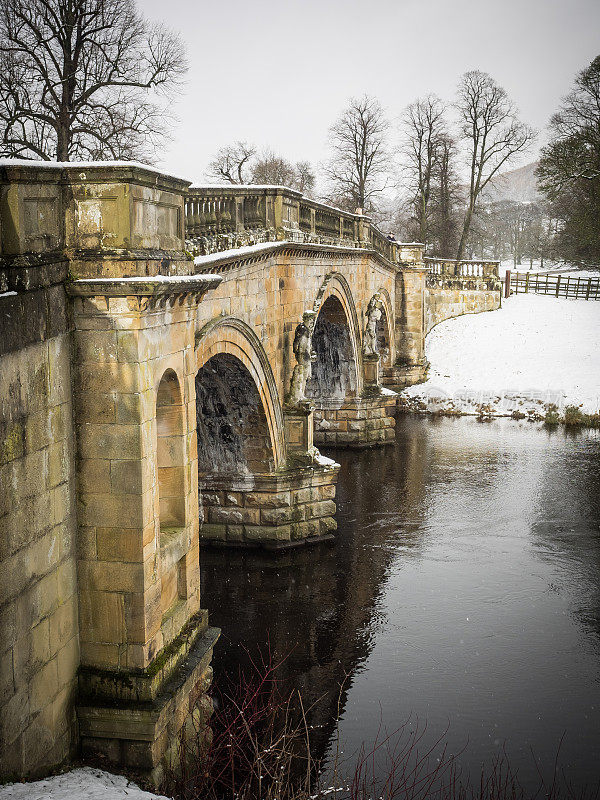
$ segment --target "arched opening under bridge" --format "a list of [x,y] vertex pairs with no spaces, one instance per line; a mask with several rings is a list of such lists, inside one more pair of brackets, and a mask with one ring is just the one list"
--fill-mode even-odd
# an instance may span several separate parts
[[288,468],[285,452],[283,414],[271,367],[259,340],[240,320],[224,318],[209,323],[197,336],[196,361],[198,368],[195,380],[199,502],[201,519],[200,538],[204,544],[235,546],[246,545],[275,549],[332,537],[335,486],[338,467],[317,465],[310,469]]
[[262,473],[271,473],[274,468],[273,449],[266,416],[258,389],[250,372],[236,357],[227,353],[220,353],[213,356],[201,367],[196,376],[197,439],[198,443],[198,466],[199,476],[226,475],[241,477]]
[[307,395],[319,406],[322,402],[341,401],[357,394],[357,370],[355,350],[353,346],[348,321],[342,304],[336,295],[330,295],[323,303],[318,314],[312,339],[312,343],[316,358],[312,365],[312,376],[307,386]]

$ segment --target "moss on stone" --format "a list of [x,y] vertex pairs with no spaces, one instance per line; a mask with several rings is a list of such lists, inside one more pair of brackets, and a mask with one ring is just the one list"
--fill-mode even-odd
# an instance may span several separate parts
[[20,422],[12,422],[7,425],[0,450],[2,463],[7,463],[23,456],[24,454],[25,430],[24,425]]

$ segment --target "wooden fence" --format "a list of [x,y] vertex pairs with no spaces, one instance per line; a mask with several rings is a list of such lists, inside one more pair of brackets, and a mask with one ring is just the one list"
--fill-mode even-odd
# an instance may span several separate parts
[[515,294],[522,293],[535,293],[552,295],[556,297],[565,297],[592,300],[600,300],[600,277],[582,277],[567,275],[528,272],[524,273],[510,272],[510,288]]

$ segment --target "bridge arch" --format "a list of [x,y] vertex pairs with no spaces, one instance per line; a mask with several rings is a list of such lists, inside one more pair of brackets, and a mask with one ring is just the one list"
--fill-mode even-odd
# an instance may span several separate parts
[[360,325],[354,299],[348,282],[344,276],[338,273],[331,273],[326,277],[312,309],[317,313],[312,342],[317,358],[313,365],[312,371],[313,375],[307,387],[307,393],[318,405],[323,402],[339,402],[350,397],[358,397],[362,394],[363,384]]
[[174,368],[168,367],[163,371],[156,390],[156,460],[158,499],[159,544],[160,550],[161,611],[163,616],[169,612],[181,594],[178,558],[172,559],[173,543],[185,536],[186,522],[186,499],[188,488],[186,484],[186,469],[189,462],[185,418],[185,406],[181,381]]
[[395,362],[395,343],[392,306],[389,293],[385,287],[381,287],[376,291],[380,296],[383,307],[383,313],[379,321],[377,330],[378,336],[378,345],[380,356],[380,369],[390,369]]
[[[213,404],[211,408],[213,423],[220,416],[222,420],[228,409],[217,407],[230,401],[240,429],[237,435],[224,428],[226,441],[220,442],[230,453],[225,455],[225,465],[233,469],[236,456],[241,456],[249,473],[272,472],[282,467],[285,462],[284,428],[281,404],[271,366],[260,340],[248,325],[235,317],[218,317],[205,325],[195,336],[195,356],[197,404],[202,403],[204,399]],[[199,471],[201,471],[201,440],[199,435]],[[215,435],[215,430],[205,431],[208,437]],[[247,432],[251,437],[244,436],[244,426]]]

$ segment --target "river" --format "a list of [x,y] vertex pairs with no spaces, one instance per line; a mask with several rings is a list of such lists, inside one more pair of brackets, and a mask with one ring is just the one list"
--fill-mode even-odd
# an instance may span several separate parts
[[202,599],[213,623],[224,630],[214,658],[216,678],[245,660],[244,649],[270,646],[277,657],[288,655],[282,669],[285,681],[301,690],[306,706],[320,698],[311,716],[315,753],[331,756],[338,702],[341,711],[339,729],[344,757],[352,758],[362,741],[371,742],[380,730],[427,724],[424,741],[444,740],[465,774],[478,781],[481,769],[504,749],[523,786],[530,791],[551,774],[558,751],[561,768],[575,789],[598,782],[600,767],[600,432],[551,430],[537,424],[502,419],[481,423],[472,418],[426,418],[406,415],[398,420],[395,445],[372,451],[324,451],[342,464],[338,486],[338,542],[274,556],[253,552],[205,551],[202,557]]

